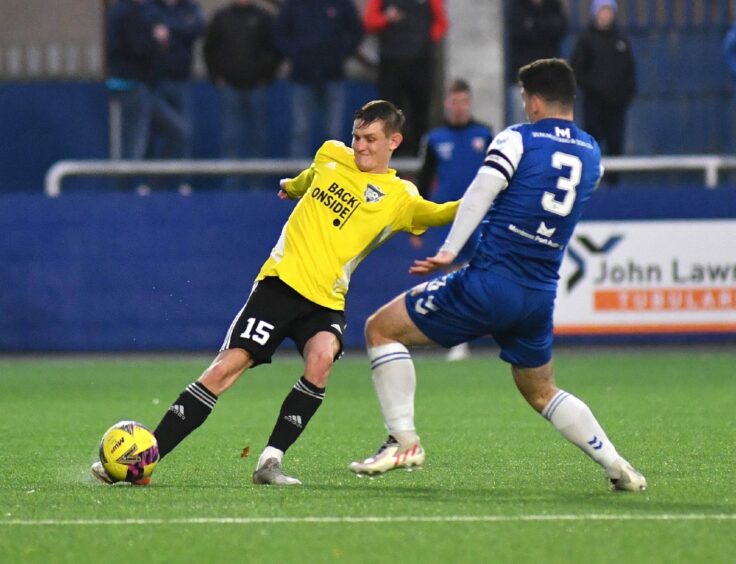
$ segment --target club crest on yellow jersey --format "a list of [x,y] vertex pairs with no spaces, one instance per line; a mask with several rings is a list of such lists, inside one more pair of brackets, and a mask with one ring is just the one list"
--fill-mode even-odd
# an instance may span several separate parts
[[368,203],[375,203],[380,201],[385,195],[378,187],[374,185],[369,183],[366,187],[364,194],[365,201]]

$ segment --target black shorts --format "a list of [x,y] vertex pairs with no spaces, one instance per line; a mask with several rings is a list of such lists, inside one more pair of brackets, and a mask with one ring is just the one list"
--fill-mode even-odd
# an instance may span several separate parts
[[338,339],[340,346],[336,359],[342,354],[345,319],[344,312],[326,308],[307,299],[276,277],[268,277],[255,283],[248,300],[231,324],[221,349],[241,348],[249,352],[254,362],[253,366],[271,362],[272,355],[285,338],[293,339],[301,355],[307,341],[319,332],[326,331],[335,334]]

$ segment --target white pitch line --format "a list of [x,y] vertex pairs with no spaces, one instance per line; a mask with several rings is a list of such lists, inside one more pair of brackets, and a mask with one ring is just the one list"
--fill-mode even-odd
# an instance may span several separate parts
[[352,517],[348,516],[302,517],[208,517],[157,519],[78,519],[0,520],[0,527],[5,526],[99,526],[112,525],[116,526],[135,525],[195,525],[218,524],[250,525],[271,524],[330,523],[476,523],[583,521],[736,521],[736,514],[556,514],[530,515],[456,515],[438,516],[362,516]]

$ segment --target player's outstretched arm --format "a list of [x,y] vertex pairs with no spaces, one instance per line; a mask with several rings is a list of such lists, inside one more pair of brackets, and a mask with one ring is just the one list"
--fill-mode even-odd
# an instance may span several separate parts
[[437,254],[424,260],[416,260],[410,268],[409,272],[413,274],[427,274],[450,265],[485,215],[497,196],[507,185],[506,180],[494,174],[478,173],[460,202],[454,222],[447,239]]
[[412,225],[416,228],[423,230],[430,227],[442,226],[452,222],[457,212],[460,202],[459,200],[441,203],[437,203],[421,198],[415,203],[412,220]]
[[457,254],[462,248],[483,219],[497,196],[507,185],[507,181],[498,174],[485,172],[481,169],[464,194],[452,226],[445,242],[440,251],[451,251]]
[[281,200],[292,199],[298,199],[303,196],[311,184],[314,177],[314,165],[306,169],[294,178],[284,178],[279,181],[280,190],[277,195]]

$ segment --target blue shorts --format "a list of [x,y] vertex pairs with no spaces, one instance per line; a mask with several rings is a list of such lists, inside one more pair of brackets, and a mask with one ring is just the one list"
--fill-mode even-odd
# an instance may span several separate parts
[[509,279],[487,271],[467,267],[460,270],[416,286],[405,294],[405,302],[410,318],[423,333],[433,341],[445,347],[449,347],[486,335],[491,335],[501,348],[500,358],[514,365],[524,367],[536,367],[546,364],[551,359],[553,336],[553,316],[555,292],[524,287]]

